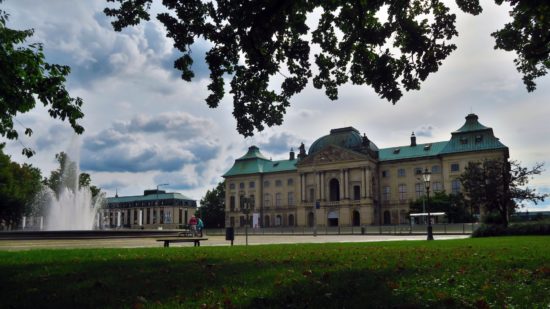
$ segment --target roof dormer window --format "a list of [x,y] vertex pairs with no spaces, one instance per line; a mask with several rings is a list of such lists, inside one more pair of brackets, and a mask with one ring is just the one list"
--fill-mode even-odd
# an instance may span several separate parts
[[476,135],[475,138],[475,143],[477,144],[482,142],[483,138],[483,136],[481,135]]
[[460,139],[460,143],[464,145],[468,143],[468,139],[465,137],[461,137]]
[[395,148],[393,152],[395,154],[399,154],[400,152],[400,148]]
[[431,149],[432,144],[428,144],[424,145],[424,150],[427,151]]

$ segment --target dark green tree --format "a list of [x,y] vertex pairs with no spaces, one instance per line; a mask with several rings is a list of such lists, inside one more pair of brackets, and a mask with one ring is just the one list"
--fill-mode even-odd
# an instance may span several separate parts
[[[48,108],[49,115],[53,118],[67,119],[76,133],[80,134],[85,130],[76,122],[84,116],[81,110],[82,100],[78,98],[71,98],[65,87],[66,77],[70,72],[70,67],[61,65],[46,63],[42,45],[38,43],[30,44],[25,43],[33,34],[33,30],[16,30],[6,27],[9,15],[4,11],[0,9],[0,135],[12,140],[18,139],[19,133],[14,127],[14,119],[19,114],[25,113],[33,109],[38,101]],[[24,147],[23,154],[29,157],[35,153],[32,149]],[[29,136],[33,133],[31,128],[25,128],[24,133]]]
[[519,208],[523,206],[523,202],[528,201],[536,204],[543,201],[549,194],[540,194],[533,188],[527,186],[530,178],[534,176],[542,174],[544,163],[536,163],[534,167],[530,168],[522,167],[520,163],[516,161],[510,161],[493,159],[480,162],[470,162],[463,173],[460,178],[465,196],[472,204],[477,206],[484,210],[486,216],[485,220],[489,223],[498,223],[507,226],[509,222],[509,215]]
[[[457,47],[451,42],[458,34],[455,27],[456,16],[442,0],[408,0],[400,1],[378,0],[347,1],[341,0],[262,0],[252,1],[232,0],[163,0],[165,11],[157,15],[157,19],[166,27],[168,37],[174,39],[174,46],[183,54],[174,62],[174,67],[182,72],[181,78],[189,82],[194,76],[193,70],[192,45],[198,37],[205,40],[213,46],[205,55],[210,71],[210,95],[205,99],[209,107],[216,108],[226,92],[224,77],[229,77],[238,132],[245,136],[253,135],[255,129],[262,131],[265,126],[280,125],[292,97],[303,90],[311,79],[315,88],[324,89],[331,100],[338,99],[338,86],[349,82],[372,87],[377,94],[395,104],[403,96],[403,91],[418,90],[422,81],[438,70],[443,60]],[[493,34],[497,41],[496,48],[517,52],[516,64],[523,75],[529,92],[535,88],[534,79],[545,74],[549,66],[550,8],[545,1],[496,0],[497,4],[511,4],[513,22]],[[104,10],[107,15],[114,18],[112,24],[117,31],[150,19],[149,10],[153,0],[106,0],[119,4]],[[455,0],[461,11],[477,15],[482,11],[479,0]],[[306,24],[307,16],[314,11],[321,14],[316,27],[312,29]],[[317,69],[313,71],[309,56],[313,45],[319,48],[314,57]],[[273,87],[280,80],[280,84]]]
[[0,143],[0,223],[13,227],[17,225],[23,216],[31,215],[33,210],[32,205],[37,195],[41,190],[41,173],[39,169],[27,164],[20,165],[16,162],[12,162],[10,157],[2,152],[4,145]]
[[436,192],[430,196],[429,204],[425,195],[424,196],[410,203],[410,213],[416,213],[427,212],[427,207],[429,207],[430,212],[445,212],[449,223],[454,223],[471,222],[473,218],[472,214],[472,210],[468,208],[461,194],[447,194],[444,192]]
[[225,212],[224,208],[225,198],[225,181],[222,182],[218,183],[217,187],[211,190],[208,190],[205,195],[200,201],[200,207],[199,211],[201,215],[206,228],[223,228],[225,225]]

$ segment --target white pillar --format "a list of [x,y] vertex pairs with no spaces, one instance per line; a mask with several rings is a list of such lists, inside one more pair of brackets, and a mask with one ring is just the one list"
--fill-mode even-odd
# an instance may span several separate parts
[[40,219],[40,230],[43,230],[43,216],[41,216]]
[[141,226],[143,225],[143,210],[140,209],[138,215],[138,225]]
[[26,216],[23,216],[22,221],[22,229],[25,229],[26,225]]
[[117,214],[117,227],[120,227],[121,225],[121,211],[118,211]]

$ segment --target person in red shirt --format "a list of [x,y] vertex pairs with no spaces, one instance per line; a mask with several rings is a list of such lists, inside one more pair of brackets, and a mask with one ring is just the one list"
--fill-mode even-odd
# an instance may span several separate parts
[[198,221],[196,217],[194,215],[190,218],[189,223],[189,225],[190,229],[193,234],[193,236],[196,236],[197,234],[197,229],[196,229]]

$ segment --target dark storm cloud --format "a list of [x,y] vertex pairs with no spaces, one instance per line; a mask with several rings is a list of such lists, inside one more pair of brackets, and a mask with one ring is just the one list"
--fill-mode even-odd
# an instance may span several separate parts
[[81,168],[92,171],[119,172],[130,172],[157,171],[171,172],[181,170],[185,164],[195,164],[211,160],[217,157],[220,151],[220,146],[209,136],[208,129],[214,126],[212,122],[183,113],[161,114],[156,117],[139,115],[127,122],[115,122],[112,127],[102,131],[96,135],[87,137],[84,142],[81,164]]

